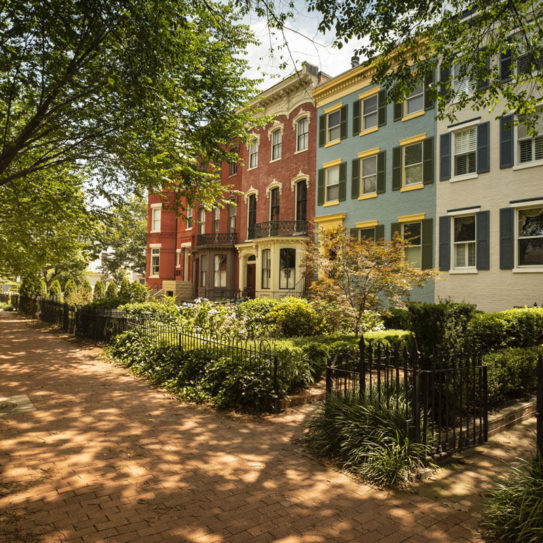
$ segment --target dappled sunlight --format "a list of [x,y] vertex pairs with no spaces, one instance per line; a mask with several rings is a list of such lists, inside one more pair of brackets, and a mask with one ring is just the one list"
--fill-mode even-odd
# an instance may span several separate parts
[[29,327],[29,322],[0,312],[0,372],[0,396],[28,395],[37,411],[0,416],[0,540],[8,542],[14,533],[31,541],[99,541],[186,541],[195,542],[250,541],[302,542],[359,541],[433,541],[477,541],[476,529],[482,491],[512,456],[511,448],[519,450],[531,439],[529,424],[509,436],[509,441],[476,451],[472,460],[466,454],[465,464],[453,464],[411,490],[390,492],[375,489],[308,456],[299,443],[305,421],[315,412],[315,406],[302,406],[282,414],[258,417],[217,412],[207,407],[184,404],[125,370],[101,359],[99,348],[61,338],[45,329]]

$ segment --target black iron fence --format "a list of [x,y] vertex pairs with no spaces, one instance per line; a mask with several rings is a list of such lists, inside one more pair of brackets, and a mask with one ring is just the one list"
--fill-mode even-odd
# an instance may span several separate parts
[[284,221],[277,220],[273,221],[269,221],[255,224],[252,238],[259,238],[279,236],[307,235],[309,228],[309,222],[304,220],[296,221]]
[[216,233],[198,234],[195,236],[195,246],[219,245],[234,245],[237,240],[237,236],[236,232],[214,232]]
[[537,398],[536,402],[537,424],[537,449],[540,455],[543,457],[543,355],[539,354],[538,361],[536,372],[537,372]]
[[423,360],[415,349],[402,349],[365,345],[363,338],[358,348],[339,350],[327,368],[326,377],[327,394],[358,394],[366,401],[376,402],[404,416],[408,434],[415,440],[429,445],[434,454],[450,453],[485,442],[488,436],[487,368],[481,364],[478,356],[465,356],[450,360],[434,358]]

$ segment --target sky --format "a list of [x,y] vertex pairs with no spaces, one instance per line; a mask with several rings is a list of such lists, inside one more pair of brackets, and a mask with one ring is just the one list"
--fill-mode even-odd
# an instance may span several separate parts
[[[247,58],[251,67],[247,75],[257,78],[265,78],[260,87],[263,91],[294,71],[294,61],[297,68],[301,68],[301,62],[306,61],[317,66],[320,70],[331,76],[335,76],[345,71],[351,67],[351,57],[357,43],[348,44],[340,50],[332,46],[334,38],[334,32],[329,32],[324,35],[318,32],[318,25],[321,17],[319,13],[314,12],[308,13],[304,0],[296,0],[294,16],[286,25],[290,28],[285,30],[285,37],[288,44],[288,49],[277,50],[277,46],[284,42],[283,37],[279,34],[275,37],[270,34],[266,21],[253,14],[247,16],[245,22],[249,24],[257,39],[262,43],[258,46],[249,47]],[[287,61],[288,65],[283,71],[279,67],[283,61]],[[269,52],[271,44],[273,51]]]

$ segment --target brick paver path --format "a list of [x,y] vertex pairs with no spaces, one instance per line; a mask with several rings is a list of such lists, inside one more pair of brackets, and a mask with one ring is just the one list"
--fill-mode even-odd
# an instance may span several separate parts
[[0,312],[0,396],[29,395],[36,411],[0,416],[0,542],[108,541],[115,542],[327,542],[336,541],[378,542],[442,542],[477,541],[476,529],[481,490],[512,456],[511,450],[526,444],[526,430],[490,447],[491,456],[476,455],[455,474],[441,473],[437,481],[421,483],[413,492],[392,493],[375,490],[309,458],[296,440],[303,422],[313,408],[305,407],[261,419],[216,413],[210,409],[183,404],[100,358],[101,350],[63,338],[9,313]]

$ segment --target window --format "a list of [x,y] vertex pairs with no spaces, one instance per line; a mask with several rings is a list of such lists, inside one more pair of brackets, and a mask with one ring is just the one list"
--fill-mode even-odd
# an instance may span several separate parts
[[248,201],[248,236],[247,234],[248,239],[252,239],[254,236],[254,230],[256,222],[256,194],[250,194]]
[[228,232],[233,234],[236,230],[236,224],[237,206],[233,203],[232,203],[228,205]]
[[301,151],[307,149],[308,149],[308,128],[309,122],[308,117],[304,117],[297,122],[296,130],[297,134],[297,151]]
[[419,86],[415,88],[411,95],[407,97],[405,105],[405,115],[410,115],[417,112],[424,110],[424,87],[421,83]]
[[534,161],[543,160],[543,111],[541,111],[535,125],[537,133],[537,137],[531,137],[528,132],[528,127],[524,124],[518,124],[517,133],[519,152],[519,163],[526,163]]
[[156,207],[152,208],[152,217],[151,232],[160,232],[161,226],[161,208],[159,207]]
[[227,268],[227,259],[226,255],[215,255],[214,260],[214,288],[226,288]]
[[258,140],[254,139],[255,140],[252,140],[249,146],[249,169],[257,168],[258,164]]
[[359,240],[370,240],[375,241],[376,237],[376,231],[375,227],[370,227],[372,228],[362,228],[358,230],[359,238]]
[[206,212],[204,208],[200,208],[199,213],[199,222],[198,226],[199,230],[199,234],[205,234],[205,228]]
[[200,286],[202,287],[206,287],[207,285],[207,256],[201,256],[200,259]]
[[465,94],[469,96],[473,93],[474,88],[474,84],[467,76],[461,77],[460,74],[462,70],[460,64],[455,64],[452,69],[452,87],[456,95],[461,94]]
[[294,289],[295,281],[295,270],[296,250],[291,248],[282,248],[280,251],[280,266],[279,289]]
[[403,148],[404,156],[404,185],[406,186],[423,184],[423,143],[419,142],[411,145],[408,145]]
[[264,249],[262,252],[262,278],[261,282],[262,286],[262,289],[270,289],[271,267],[271,249]]
[[377,155],[374,155],[361,160],[362,165],[361,170],[361,194],[369,194],[376,193],[377,189]]
[[282,132],[279,128],[272,133],[272,161],[277,160],[281,158],[282,146]]
[[192,229],[193,215],[193,209],[191,208],[187,208],[186,213],[186,229]]
[[307,184],[305,180],[296,183],[296,221],[306,221],[307,217]]
[[341,110],[337,110],[327,115],[327,142],[329,143],[340,139],[341,132],[340,128],[341,120]]
[[378,126],[378,94],[374,94],[373,96],[367,98],[362,101],[362,116],[363,114],[362,130],[367,130]]
[[543,266],[543,206],[536,208],[518,210],[518,266]]
[[543,67],[543,49],[537,49],[530,52],[520,55],[517,61],[517,74],[531,74],[540,71]]
[[463,217],[454,217],[454,237],[453,241],[454,261],[454,268],[475,268],[476,264],[476,228],[475,215]]
[[404,223],[402,226],[402,231],[403,239],[406,240],[407,245],[405,252],[406,261],[410,263],[413,267],[420,268],[422,267],[422,259],[421,226],[420,221],[415,223]]
[[237,174],[238,170],[238,164],[236,163],[229,163],[229,176],[232,176]]
[[151,251],[151,276],[157,276],[159,275],[160,265],[160,249],[158,248],[152,248]]
[[467,129],[454,133],[454,175],[459,176],[477,172],[477,131],[476,127]]
[[325,201],[328,202],[337,201],[339,198],[339,182],[340,166],[338,165],[332,167],[326,168],[326,190]]
[[280,201],[280,197],[279,188],[277,187],[270,190],[270,221],[279,221]]
[[213,211],[213,233],[218,233],[220,230],[220,208],[215,208]]

